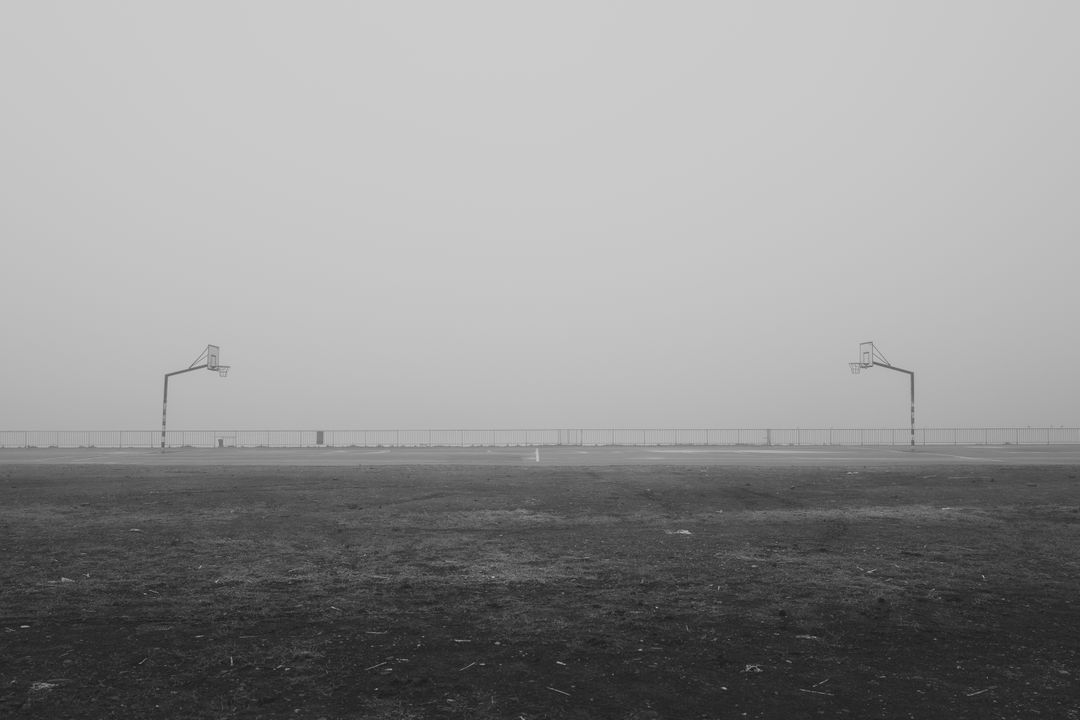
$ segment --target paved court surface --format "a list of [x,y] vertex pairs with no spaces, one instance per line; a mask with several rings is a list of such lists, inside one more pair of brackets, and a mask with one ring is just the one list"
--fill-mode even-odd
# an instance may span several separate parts
[[141,449],[0,449],[0,465],[23,464],[114,464],[133,465],[252,466],[269,465],[292,466],[424,465],[595,466],[636,465],[817,466],[894,466],[963,464],[1044,465],[1080,465],[1080,446],[1039,446],[841,447],[580,447],[350,448],[273,449],[267,448],[171,449],[165,451]]

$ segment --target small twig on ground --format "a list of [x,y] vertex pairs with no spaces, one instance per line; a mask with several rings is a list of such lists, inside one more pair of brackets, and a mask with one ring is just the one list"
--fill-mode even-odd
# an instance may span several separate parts
[[565,696],[570,697],[570,694],[566,692],[552,687],[546,686],[545,686],[548,690],[561,694]]
[[461,668],[459,668],[459,672],[466,670],[476,665],[477,664],[475,661]]
[[818,687],[828,682],[832,678],[827,678],[813,685],[812,687]]
[[799,691],[801,692],[821,695],[826,696],[833,696],[833,694],[831,693],[820,691],[809,689],[801,689],[800,687]]
[[966,697],[973,697],[990,691],[991,690],[995,689],[996,686],[992,686],[985,689],[970,693],[966,694]]
[[388,661],[384,661],[369,667],[365,668],[365,671],[369,671],[387,664]]

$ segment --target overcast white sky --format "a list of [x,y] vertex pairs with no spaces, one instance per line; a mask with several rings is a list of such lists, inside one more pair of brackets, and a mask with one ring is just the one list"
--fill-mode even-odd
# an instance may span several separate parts
[[937,2],[474,2],[34,2],[0,5],[0,429],[153,429],[160,424],[162,376],[190,364],[209,343],[220,344],[230,377],[200,371],[170,381],[170,429],[289,429],[587,427],[907,427],[907,376],[881,369],[852,377],[859,341],[874,340],[891,362],[917,371],[917,421],[921,427],[1080,425],[1080,282],[1080,2]]

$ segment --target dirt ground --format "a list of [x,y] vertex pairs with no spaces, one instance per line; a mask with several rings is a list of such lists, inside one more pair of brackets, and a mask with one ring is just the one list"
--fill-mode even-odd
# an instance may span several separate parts
[[1077,467],[927,466],[906,469],[678,467],[184,467],[0,466],[0,718],[511,718],[1080,718],[1080,484]]

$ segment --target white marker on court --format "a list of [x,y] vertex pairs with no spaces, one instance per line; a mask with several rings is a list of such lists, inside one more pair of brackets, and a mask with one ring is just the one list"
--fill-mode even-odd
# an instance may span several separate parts
[[540,462],[539,449],[540,448],[536,448],[535,451],[535,460],[536,462]]

